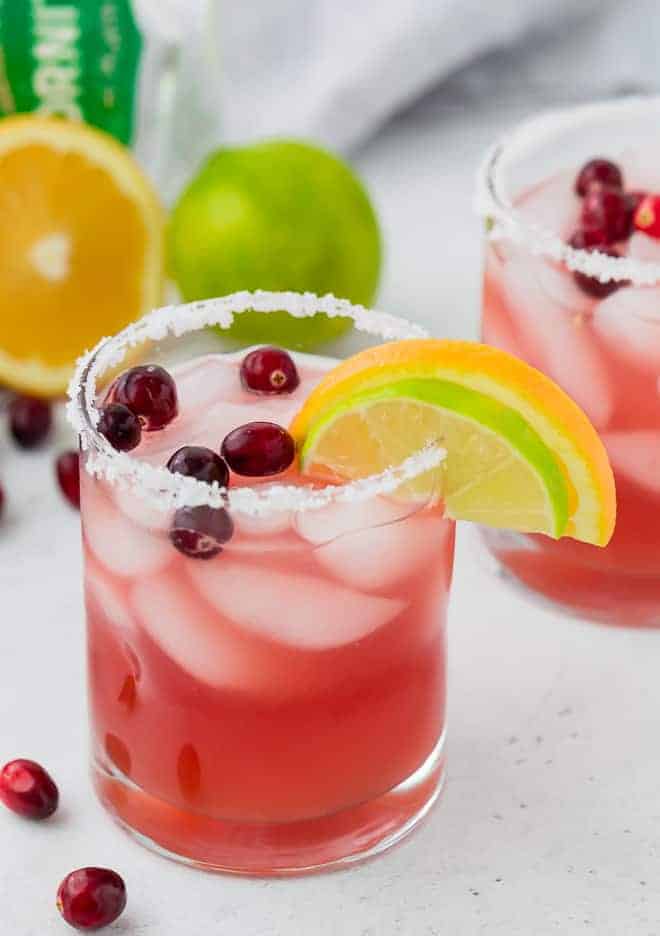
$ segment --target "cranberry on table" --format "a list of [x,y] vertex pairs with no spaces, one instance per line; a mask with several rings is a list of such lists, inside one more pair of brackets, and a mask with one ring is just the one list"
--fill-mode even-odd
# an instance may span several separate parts
[[274,423],[255,421],[239,427],[228,434],[222,443],[221,452],[232,471],[239,475],[250,477],[265,477],[281,473],[291,465],[295,457],[295,442],[287,431]]
[[70,872],[60,884],[57,894],[57,906],[64,920],[74,928],[84,931],[92,931],[111,924],[121,915],[126,905],[126,890],[124,882],[120,875],[110,869],[87,867]]
[[593,184],[598,183],[621,189],[623,188],[623,178],[621,170],[615,163],[603,158],[594,158],[583,165],[576,179],[575,190],[579,196],[584,196]]
[[241,365],[240,372],[241,381],[245,389],[266,394],[274,394],[291,393],[298,387],[300,380],[296,366],[290,355],[283,350],[270,346],[253,350],[244,359]]
[[26,449],[34,448],[43,442],[51,429],[52,421],[51,405],[46,401],[38,398],[26,396],[17,396],[9,403],[9,424],[11,433],[17,444]]
[[185,507],[176,511],[170,531],[170,540],[177,550],[190,558],[209,559],[219,554],[222,550],[223,545],[231,539],[234,530],[233,521],[225,508],[212,508],[206,504],[191,508]]
[[660,196],[652,195],[645,195],[640,201],[634,213],[634,227],[639,231],[649,236],[657,239],[660,238]]
[[128,370],[119,376],[109,390],[108,401],[122,404],[140,418],[143,429],[150,431],[162,429],[175,418],[178,412],[178,396],[175,382],[171,375],[161,366],[152,364],[137,366]]
[[619,189],[608,186],[593,185],[587,192],[583,201],[581,219],[581,228],[593,232],[593,236],[601,236],[603,243],[611,243],[627,238],[631,231],[631,220],[629,206],[625,194]]
[[141,437],[141,425],[138,417],[125,406],[119,403],[109,403],[102,409],[100,419],[97,427],[100,434],[104,436],[117,451],[130,451],[140,444]]
[[58,787],[44,768],[36,762],[25,759],[16,759],[6,764],[0,772],[0,800],[12,811],[26,818],[38,820],[46,819],[56,811],[59,800]]
[[[611,280],[604,283],[596,277],[590,276],[580,271],[574,271],[573,278],[580,289],[587,294],[595,298],[601,299],[606,297],[628,283],[626,280]],[[611,257],[619,257],[617,251],[610,247],[599,246],[595,248],[587,248],[589,252],[597,251]]]
[[72,450],[61,453],[56,460],[56,474],[59,486],[63,495],[70,504],[77,509],[80,505],[80,486],[79,463],[79,452]]
[[229,473],[226,463],[219,455],[208,448],[201,446],[183,446],[172,455],[167,464],[168,470],[173,473],[192,477],[210,484],[215,482],[222,487],[228,487]]

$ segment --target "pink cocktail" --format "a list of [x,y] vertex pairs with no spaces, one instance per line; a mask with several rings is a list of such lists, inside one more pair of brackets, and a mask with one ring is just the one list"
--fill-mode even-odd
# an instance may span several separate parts
[[[246,296],[158,313],[124,334],[102,344],[82,370],[71,408],[84,445],[81,478],[94,778],[101,801],[118,820],[142,841],[172,856],[207,867],[258,874],[294,872],[363,857],[386,847],[411,829],[436,798],[442,782],[445,711],[445,616],[452,569],[454,529],[435,497],[419,502],[397,496],[398,485],[439,463],[433,450],[409,458],[395,473],[347,485],[320,485],[298,475],[295,464],[275,477],[249,478],[232,473],[227,496],[219,487],[166,471],[165,464],[184,445],[219,450],[222,440],[235,428],[259,419],[286,427],[308,393],[335,361],[309,355],[293,355],[301,381],[292,392],[264,395],[242,387],[239,372],[246,352],[220,353],[216,336],[180,336],[210,323],[229,324],[231,312],[245,308]],[[94,428],[109,376],[140,361],[164,363],[177,385],[178,415],[161,430],[144,432],[139,446],[118,454]],[[189,538],[174,543],[172,531],[182,511],[213,511],[229,518],[214,552],[191,554]],[[403,322],[373,318],[373,337],[408,337],[416,332]],[[303,315],[315,311],[311,298],[288,298]],[[250,305],[267,313],[274,300],[263,295]],[[327,306],[351,315],[347,303]],[[119,363],[130,344],[140,349]]]
[[[553,378],[586,411],[606,446],[616,477],[618,510],[615,536],[604,550],[565,539],[556,542],[544,537],[484,531],[490,549],[515,578],[544,596],[584,616],[616,624],[635,626],[660,626],[660,240],[644,231],[634,216],[643,194],[660,192],[659,100],[633,99],[548,114],[524,124],[490,154],[480,180],[482,207],[488,226],[483,298],[483,340],[526,360]],[[596,156],[608,159],[589,169],[578,184],[579,169]]]

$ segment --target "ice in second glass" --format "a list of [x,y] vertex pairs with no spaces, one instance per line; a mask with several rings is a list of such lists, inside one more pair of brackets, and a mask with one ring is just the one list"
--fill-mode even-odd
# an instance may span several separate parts
[[580,227],[583,201],[574,190],[579,167],[594,157],[608,157],[620,166],[631,212],[641,194],[660,191],[659,99],[637,99],[612,102],[543,115],[518,128],[490,154],[480,179],[482,209],[489,225],[483,292],[483,341],[512,353],[548,374],[586,411],[606,446],[616,477],[618,509],[616,529],[611,543],[603,550],[567,539],[556,542],[544,537],[485,531],[486,539],[495,555],[516,578],[539,593],[580,614],[619,625],[660,627],[660,241],[629,227],[610,245],[603,246],[623,259],[583,250],[574,235]]
[[[384,847],[410,828],[434,800],[442,780],[445,709],[445,615],[452,570],[454,528],[438,502],[411,503],[376,481],[370,494],[335,498],[331,488],[324,505],[312,504],[310,483],[292,470],[274,480],[290,487],[286,509],[276,509],[277,497],[262,511],[231,509],[234,534],[213,559],[192,559],[175,550],[168,536],[173,510],[170,496],[148,498],[139,478],[126,485],[121,463],[127,456],[98,454],[99,441],[89,429],[81,474],[94,776],[99,796],[109,810],[136,835],[167,853],[208,867],[256,873],[295,871],[359,857]],[[181,445],[205,445],[217,451],[227,432],[252,420],[268,420],[286,426],[313,386],[334,362],[304,354],[295,357],[302,382],[292,394],[265,397],[242,389],[238,371],[245,352],[228,354],[189,352],[184,359],[168,366],[177,383],[180,415],[163,430],[146,434],[132,456],[143,466],[162,466]],[[234,497],[269,496],[270,482],[232,476]],[[139,352],[147,361],[160,352],[152,345]]]

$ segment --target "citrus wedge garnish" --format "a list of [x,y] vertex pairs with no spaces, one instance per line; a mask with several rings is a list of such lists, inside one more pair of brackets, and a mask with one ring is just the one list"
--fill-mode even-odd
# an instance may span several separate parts
[[157,196],[128,150],[107,134],[76,122],[55,118],[23,115],[0,120],[0,382],[43,397],[63,393],[76,358],[104,335],[113,334],[160,302],[163,282],[164,214]]
[[616,508],[614,481],[605,450],[585,414],[553,381],[520,360],[500,350],[470,342],[428,339],[395,342],[367,349],[333,368],[312,392],[290,427],[299,448],[302,472],[351,480],[377,473],[401,461],[430,442],[443,446],[447,454],[443,465],[442,494],[449,516],[498,528],[543,533],[555,538],[566,535],[596,545],[606,545],[613,532]]

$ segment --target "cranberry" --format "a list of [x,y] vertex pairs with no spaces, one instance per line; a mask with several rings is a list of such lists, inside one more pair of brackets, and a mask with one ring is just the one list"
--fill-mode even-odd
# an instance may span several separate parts
[[0,518],[4,512],[5,506],[5,499],[6,501],[4,490],[1,484],[0,487]]
[[599,232],[599,236],[603,238],[603,243],[611,243],[629,237],[631,220],[626,197],[620,189],[604,186],[592,186],[587,193],[583,202],[581,220],[583,229],[588,229],[594,232]]
[[138,417],[125,406],[119,403],[109,403],[103,408],[98,425],[98,432],[105,437],[117,451],[130,451],[140,444],[141,437],[141,427]]
[[52,422],[51,406],[46,400],[25,396],[16,396],[9,405],[9,423],[12,436],[21,447],[31,449],[43,442],[50,430]]
[[290,466],[295,457],[295,443],[287,431],[274,423],[256,421],[244,425],[234,430],[227,435],[222,443],[221,452],[232,471],[240,475],[251,477],[262,477],[278,474]]
[[246,389],[261,393],[272,394],[291,393],[298,387],[300,380],[296,366],[292,358],[286,351],[273,347],[264,347],[250,352],[243,360],[240,371],[241,382]]
[[227,487],[229,480],[229,472],[226,464],[222,458],[210,449],[199,446],[184,446],[176,451],[169,459],[167,467],[170,472],[192,477],[210,484],[215,482],[222,487]]
[[580,228],[574,232],[572,236],[568,239],[568,244],[575,249],[587,249],[591,247],[597,247],[605,245],[603,238],[603,232],[597,229],[586,229]]
[[61,453],[57,458],[56,463],[56,475],[62,493],[72,506],[78,508],[80,504],[79,455],[77,451],[72,450]]
[[49,817],[56,811],[59,799],[58,787],[43,767],[31,760],[17,759],[6,764],[0,773],[0,800],[12,811],[27,818],[41,820]]
[[221,552],[223,544],[231,539],[234,529],[232,520],[228,512],[223,508],[212,508],[206,505],[191,508],[185,507],[176,511],[170,532],[170,539],[176,549],[190,558],[209,559]]
[[638,230],[653,238],[660,238],[660,196],[650,195],[645,195],[638,204],[634,216],[634,226]]
[[64,920],[74,928],[85,931],[95,930],[110,924],[120,916],[126,905],[126,889],[123,879],[115,872],[105,868],[87,867],[70,872],[60,884],[57,894],[57,906]]
[[[628,284],[626,280],[611,280],[607,282],[602,282],[598,278],[589,276],[579,271],[573,273],[574,280],[581,290],[591,296],[601,299],[606,297],[617,290],[621,287]],[[611,257],[619,257],[617,251],[610,247],[604,247],[600,246],[597,248],[585,248],[590,252],[596,251]]]
[[159,430],[172,421],[178,413],[178,401],[176,385],[170,374],[163,368],[157,365],[140,365],[129,370],[120,375],[110,389],[108,397],[112,402],[121,403],[139,417],[143,428],[147,431]]
[[623,179],[621,170],[615,163],[603,158],[596,158],[587,162],[581,169],[576,179],[575,190],[579,196],[584,196],[594,183],[598,183],[620,189],[623,189]]

